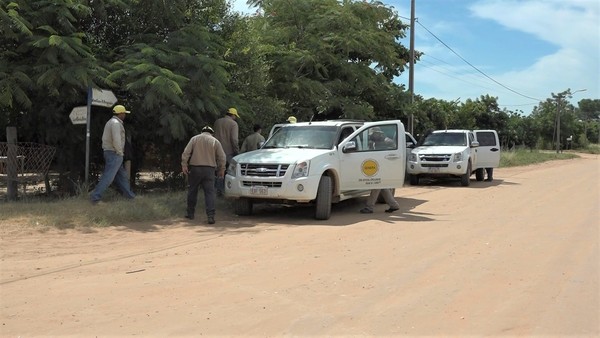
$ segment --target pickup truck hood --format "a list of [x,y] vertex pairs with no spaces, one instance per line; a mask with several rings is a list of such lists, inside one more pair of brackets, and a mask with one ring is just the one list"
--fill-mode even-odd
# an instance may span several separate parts
[[313,149],[291,148],[277,148],[275,149],[261,149],[237,155],[234,159],[239,163],[267,163],[288,164],[292,164],[301,161],[312,159],[320,155],[334,151],[331,149]]
[[466,148],[466,146],[422,146],[416,148],[412,150],[412,153],[419,154],[426,154],[424,155],[433,154],[451,154],[463,152]]

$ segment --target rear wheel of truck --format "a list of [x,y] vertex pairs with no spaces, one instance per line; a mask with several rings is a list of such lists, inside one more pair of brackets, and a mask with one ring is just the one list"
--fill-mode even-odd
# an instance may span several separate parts
[[419,183],[419,176],[415,175],[409,174],[409,183],[412,185],[418,185]]
[[476,169],[476,180],[479,181],[483,181],[484,179],[484,170],[483,168],[480,168]]
[[239,198],[234,201],[234,208],[235,214],[239,215],[240,216],[247,216],[252,214],[252,212],[253,204],[251,200],[247,198]]
[[465,174],[461,176],[461,185],[464,186],[469,186],[470,184],[470,178],[472,170],[471,169],[471,164],[469,161],[466,172]]
[[315,213],[315,219],[320,220],[325,220],[329,219],[331,214],[332,192],[332,184],[330,176],[322,176],[319,183],[316,200],[315,201],[316,208]]

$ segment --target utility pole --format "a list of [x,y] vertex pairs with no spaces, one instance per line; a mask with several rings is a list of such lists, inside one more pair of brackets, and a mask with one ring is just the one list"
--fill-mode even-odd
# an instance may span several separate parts
[[557,119],[556,117],[557,125],[557,131],[556,150],[557,155],[560,151],[560,142],[561,144],[560,137],[560,131],[561,127],[560,116],[561,101],[562,97],[566,92],[564,93],[559,93],[556,98],[557,102]]
[[414,50],[415,21],[415,0],[411,0],[411,8],[410,31],[410,41],[409,64],[409,87],[410,99],[411,111],[408,123],[409,124],[408,128],[413,136],[414,134],[414,115],[413,111],[414,97],[414,57],[415,59]]
[[560,122],[561,112],[561,104],[563,100],[564,96],[565,97],[571,98],[573,94],[580,92],[586,91],[588,89],[582,89],[571,92],[569,88],[565,91],[552,96],[556,97],[557,105],[556,128],[557,132],[556,133],[557,136],[556,145],[556,153],[560,153],[560,146],[561,142],[560,138],[561,120]]

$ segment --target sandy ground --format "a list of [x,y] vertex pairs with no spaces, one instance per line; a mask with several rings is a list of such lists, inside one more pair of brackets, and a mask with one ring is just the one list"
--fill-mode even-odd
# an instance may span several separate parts
[[540,165],[496,170],[494,182],[475,182],[465,189],[457,182],[439,182],[417,187],[408,186],[395,192],[402,209],[394,214],[384,213],[385,205],[378,205],[373,215],[358,214],[364,200],[346,201],[335,206],[330,221],[314,221],[309,207],[261,206],[252,217],[238,217],[220,209],[215,226],[207,226],[202,219],[190,222],[178,218],[155,224],[135,224],[91,230],[18,230],[8,225],[1,228],[0,315],[0,335],[4,337],[61,336],[85,337],[132,336],[248,336],[267,337],[290,336],[453,336],[563,336],[600,337],[600,235],[600,157],[585,154],[581,159],[557,161]]

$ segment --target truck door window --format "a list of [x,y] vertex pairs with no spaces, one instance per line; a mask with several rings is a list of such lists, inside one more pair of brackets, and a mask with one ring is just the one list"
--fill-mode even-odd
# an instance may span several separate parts
[[477,139],[481,147],[482,146],[497,146],[496,142],[496,138],[493,132],[477,132]]
[[384,150],[394,150],[398,149],[398,139],[397,126],[395,125],[384,125],[371,127],[363,131],[360,135],[356,136],[353,140],[357,144],[358,152]]
[[338,140],[336,144],[338,144],[340,143],[347,137],[351,134],[353,133],[354,129],[351,127],[344,127],[341,132]]

